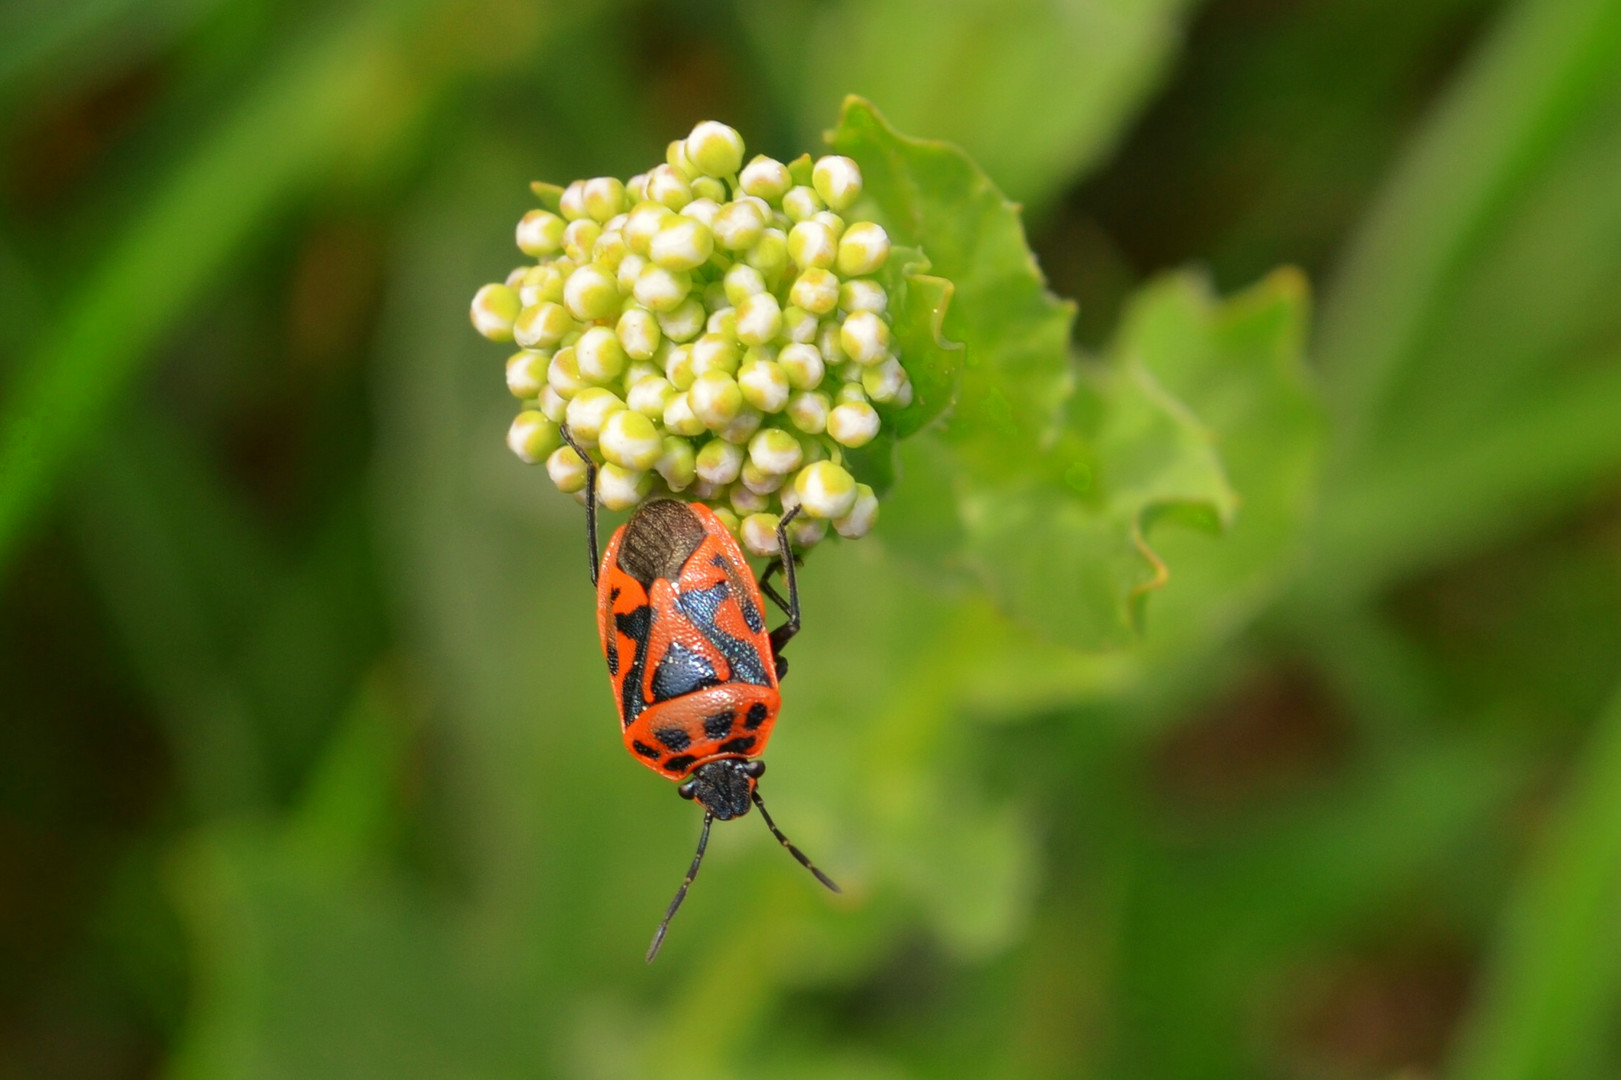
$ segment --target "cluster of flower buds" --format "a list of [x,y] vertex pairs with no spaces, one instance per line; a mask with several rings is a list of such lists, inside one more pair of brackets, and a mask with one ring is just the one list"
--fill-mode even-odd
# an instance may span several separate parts
[[789,530],[796,548],[810,547],[833,529],[851,539],[869,532],[878,512],[874,493],[845,467],[844,453],[877,437],[887,413],[910,404],[914,392],[892,337],[887,291],[877,278],[890,255],[890,239],[879,224],[840,217],[860,198],[863,178],[854,160],[836,155],[785,164],[760,155],[745,163],[743,139],[733,128],[707,120],[668,147],[666,163],[630,179],[594,178],[556,189],[548,207],[527,212],[517,226],[517,246],[536,261],[479,290],[472,303],[472,323],[486,337],[522,347],[507,361],[507,387],[523,405],[507,436],[512,451],[527,464],[544,462],[556,487],[583,499],[586,465],[561,438],[561,426],[599,462],[597,496],[610,509],[625,509],[658,492],[707,503],[751,552],[773,554],[778,517],[796,504],[803,509]]

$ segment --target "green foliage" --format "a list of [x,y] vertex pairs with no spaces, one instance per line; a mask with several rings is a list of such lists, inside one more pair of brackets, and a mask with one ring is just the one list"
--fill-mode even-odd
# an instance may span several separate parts
[[[1208,4],[1194,33],[1183,1],[599,5],[417,0],[286,22],[243,0],[110,2],[8,11],[0,58],[0,266],[12,304],[0,330],[0,873],[1,1074],[93,1074],[62,1046],[90,1047],[107,1072],[185,1077],[1128,1077],[1154,1080],[1433,1075],[1472,1080],[1616,1075],[1620,589],[1616,497],[1620,466],[1621,0],[1333,0],[1313,6]],[[847,891],[828,899],[751,818],[717,828],[703,873],[653,969],[641,952],[691,853],[696,815],[623,753],[597,645],[579,509],[507,452],[500,356],[466,331],[465,298],[506,264],[532,177],[628,173],[703,116],[725,119],[781,157],[804,150],[847,92],[847,98],[827,144],[861,162],[868,214],[889,228],[917,403],[855,463],[888,490],[872,537],[818,547],[800,575],[805,608],[763,790],[778,821]]]

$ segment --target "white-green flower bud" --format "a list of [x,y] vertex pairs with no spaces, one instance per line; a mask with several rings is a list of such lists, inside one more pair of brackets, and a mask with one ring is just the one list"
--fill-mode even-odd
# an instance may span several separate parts
[[623,386],[627,390],[643,379],[650,377],[656,377],[663,378],[663,364],[664,356],[663,352],[655,352],[655,359],[647,360],[633,360],[627,364],[622,377]]
[[688,394],[684,392],[678,392],[669,399],[664,410],[663,419],[666,430],[677,436],[690,437],[704,433],[707,429],[701,420],[696,417],[692,411]]
[[707,502],[712,501],[720,496],[725,491],[725,486],[714,484],[700,478],[696,478],[688,493],[692,500]]
[[720,179],[704,176],[699,176],[694,178],[690,178],[689,182],[697,199],[705,199],[719,206],[728,201],[728,189],[726,183]]
[[547,211],[538,209],[527,212],[520,221],[516,230],[517,247],[527,255],[538,258],[553,255],[562,249],[562,238],[567,223],[560,217]]
[[624,467],[616,463],[609,462],[599,467],[597,478],[597,498],[605,508],[615,511],[627,509],[639,503],[646,495],[650,485],[650,477],[646,471]]
[[847,402],[836,405],[829,413],[827,423],[827,433],[840,444],[852,448],[864,445],[877,435],[880,425],[879,415],[871,405],[861,402]]
[[705,318],[703,306],[696,297],[690,295],[672,310],[659,312],[657,318],[662,335],[673,343],[684,343],[690,341],[699,335],[703,329]]
[[559,344],[568,333],[576,328],[575,321],[563,307],[550,301],[535,306],[524,308],[512,325],[512,337],[520,345],[526,348],[552,348]]
[[745,489],[758,495],[769,495],[783,487],[787,478],[784,474],[769,472],[760,468],[751,458],[745,461],[739,475],[739,485]]
[[621,230],[632,252],[646,257],[650,251],[652,238],[665,222],[678,215],[662,204],[651,200],[640,203],[629,213]]
[[826,315],[837,307],[839,283],[837,276],[827,269],[813,267],[803,271],[793,283],[789,297],[792,304],[817,315]]
[[573,221],[586,217],[583,201],[583,181],[577,180],[567,185],[560,197],[560,204],[559,211],[566,220]]
[[808,344],[795,343],[783,347],[780,351],[778,361],[791,387],[796,390],[812,390],[821,383],[825,373],[825,365],[819,350]]
[[630,409],[654,419],[662,420],[667,405],[677,392],[671,383],[664,377],[657,375],[646,375],[629,386],[626,399]]
[[792,185],[792,179],[786,166],[777,160],[761,155],[755,157],[744,167],[739,176],[739,186],[747,194],[774,204],[779,202]]
[[790,542],[796,551],[803,551],[815,546],[825,538],[828,525],[827,521],[800,515],[791,522],[787,530]]
[[849,207],[860,197],[862,190],[862,176],[858,165],[848,157],[828,155],[818,159],[813,169],[812,181],[817,193],[829,208],[841,212]]
[[616,270],[616,281],[621,295],[634,297],[634,288],[639,277],[647,265],[647,261],[643,256],[632,253],[628,253],[620,262]]
[[618,314],[621,302],[615,275],[608,269],[590,263],[577,267],[569,276],[564,287],[564,303],[571,315],[583,322],[607,318]]
[[886,261],[890,250],[890,242],[885,229],[873,222],[858,222],[847,229],[837,244],[837,269],[842,274],[851,276],[872,274],[881,268]]
[[836,517],[833,522],[834,527],[839,534],[848,539],[857,539],[867,534],[876,522],[879,511],[878,501],[872,488],[864,483],[856,485],[857,495],[851,509],[844,515]]
[[790,189],[783,197],[781,206],[784,214],[794,224],[810,219],[817,213],[825,209],[823,202],[812,188],[804,186],[797,186]]
[[676,139],[668,143],[666,149],[666,163],[686,179],[690,181],[702,175],[701,171],[686,155],[684,139]]
[[713,508],[714,515],[734,538],[738,535],[740,527],[740,521],[737,515],[729,509],[724,507]]
[[745,445],[761,427],[763,422],[763,414],[745,402],[738,414],[724,425],[716,430],[716,434],[726,441],[739,445]]
[[582,207],[587,215],[599,222],[605,222],[626,210],[626,190],[621,181],[612,177],[599,177],[584,181],[582,188]]
[[652,420],[640,412],[626,409],[612,413],[603,424],[598,440],[603,455],[608,461],[630,469],[649,469],[656,463],[663,451],[662,438]]
[[510,426],[507,439],[509,447],[520,460],[527,464],[539,464],[562,442],[558,426],[538,411],[526,410],[519,413]]
[[784,370],[778,363],[767,361],[748,361],[738,371],[736,377],[744,398],[751,406],[765,413],[775,413],[781,411],[786,404],[790,394],[790,382]]
[[705,325],[705,333],[710,334],[716,334],[731,339],[735,339],[737,335],[737,310],[733,307],[728,305],[717,308],[712,308]]
[[509,390],[513,396],[521,400],[533,400],[540,396],[547,383],[547,368],[551,358],[548,353],[531,350],[523,350],[512,355],[506,363],[506,379]]
[[679,492],[688,487],[696,477],[696,455],[691,443],[685,438],[668,434],[662,441],[662,452],[654,467],[672,491]]
[[793,395],[787,403],[786,412],[790,420],[797,429],[807,434],[817,435],[825,431],[827,420],[831,407],[831,402],[825,393],[810,391],[802,391]]
[[719,370],[709,370],[697,376],[687,394],[692,413],[711,430],[719,429],[738,417],[743,408],[744,402],[741,390],[731,376]]
[[882,285],[874,281],[866,279],[851,279],[843,281],[840,287],[839,308],[847,313],[866,311],[882,315],[887,309],[887,294]]
[[679,216],[688,218],[699,222],[712,232],[712,227],[718,214],[720,207],[716,201],[708,198],[696,198],[679,212]]
[[650,257],[653,263],[672,271],[692,271],[707,262],[713,252],[713,236],[702,222],[677,215],[675,219],[666,221],[653,236],[650,249]]
[[583,377],[593,383],[602,384],[614,380],[624,371],[626,355],[614,331],[602,326],[593,326],[585,331],[575,346],[576,362]]
[[823,224],[830,230],[836,240],[843,236],[846,226],[844,219],[832,211],[821,211],[812,216],[809,220]]
[[687,179],[675,168],[667,164],[657,167],[649,172],[646,192],[649,200],[663,205],[671,210],[679,210],[692,200],[692,191]]
[[895,402],[899,395],[901,387],[907,383],[907,373],[896,358],[890,357],[864,370],[861,381],[862,387],[871,401],[887,404]]
[[617,281],[617,268],[630,253],[622,232],[607,228],[597,239],[591,248],[591,261],[615,271]]
[[781,338],[789,342],[800,343],[814,342],[819,324],[818,318],[815,314],[797,306],[791,305],[783,310],[783,326],[780,334]]
[[890,343],[889,327],[882,317],[870,311],[858,311],[848,316],[842,323],[839,340],[843,350],[853,361],[864,366],[877,364],[888,356]]
[[633,307],[624,311],[618,320],[615,333],[626,355],[635,360],[646,360],[654,356],[661,341],[661,333],[656,316],[645,308]]
[[555,263],[543,263],[527,269],[519,293],[523,306],[532,306],[545,302],[561,303],[563,298],[564,276]]
[[726,271],[723,282],[726,298],[734,307],[750,297],[766,291],[766,284],[763,277],[759,271],[745,262],[736,262]]
[[843,516],[849,512],[855,501],[857,493],[855,480],[843,467],[830,461],[822,461],[805,466],[795,477],[794,490],[799,505],[812,517],[829,519]]
[[756,203],[746,200],[737,200],[724,204],[711,225],[715,240],[723,249],[731,251],[744,251],[757,243],[766,226],[767,219]]
[[863,404],[867,403],[868,399],[859,380],[865,369],[861,368],[857,365],[846,365],[854,370],[852,377],[840,383],[835,391],[833,400],[835,405],[848,403]]
[[502,284],[515,291],[519,290],[526,274],[531,267],[527,266],[514,267],[503,280]]
[[737,478],[746,456],[742,447],[717,438],[708,441],[696,454],[695,467],[697,476],[711,484],[722,485],[733,483]]
[[566,416],[566,410],[567,400],[560,395],[552,386],[546,385],[541,391],[539,398],[541,411],[549,419],[556,423],[562,423]]
[[571,399],[591,384],[583,376],[578,367],[575,348],[570,345],[557,350],[550,360],[547,373],[547,384],[564,399]]
[[759,241],[744,254],[744,262],[757,269],[768,280],[782,276],[790,265],[785,232],[776,228],[767,228],[762,233]]
[[675,272],[649,262],[639,273],[633,287],[634,299],[643,306],[657,313],[671,312],[687,300],[692,287],[691,275],[684,272]]
[[586,482],[587,470],[584,462],[570,446],[563,445],[551,453],[546,460],[546,466],[549,477],[557,488],[566,495],[583,490]]
[[718,334],[706,334],[691,344],[691,360],[693,373],[699,377],[712,370],[731,376],[737,371],[739,362],[738,350],[733,340]]
[[842,247],[834,232],[824,223],[812,219],[794,225],[788,235],[788,252],[794,264],[802,269],[817,267],[825,269],[832,267]]
[[704,174],[711,177],[725,177],[737,173],[743,162],[744,144],[740,134],[733,128],[715,121],[705,121],[697,124],[684,142],[685,156]]
[[761,472],[778,476],[783,476],[799,467],[802,461],[802,450],[797,439],[787,431],[774,428],[763,428],[750,440],[748,448],[750,460]]
[[647,173],[639,173],[629,178],[625,183],[627,202],[634,204],[646,199],[645,193],[647,178]]
[[778,554],[778,542],[776,532],[779,520],[777,515],[769,513],[755,513],[744,518],[740,526],[740,538],[743,545],[750,553],[759,556],[770,556]]
[[[727,493],[732,509],[741,517],[745,519],[750,515],[765,512],[770,506],[769,493],[756,492],[740,480],[730,488]],[[745,463],[745,470],[749,467]]]
[[472,324],[477,331],[489,340],[498,341],[513,340],[514,323],[522,310],[517,292],[505,284],[489,284],[480,288],[473,299],[470,314]]
[[666,358],[665,365],[665,376],[678,391],[684,391],[690,388],[697,374],[693,367],[690,346],[680,345],[671,349]]
[[626,409],[625,403],[616,395],[605,388],[592,386],[581,390],[570,399],[566,413],[566,423],[571,434],[581,441],[594,444],[598,439],[608,419],[613,415]]
[[583,218],[569,223],[563,234],[563,248],[567,255],[577,263],[583,264],[591,261],[593,245],[603,232],[600,224],[588,218]]
[[893,407],[901,409],[908,407],[914,402],[914,390],[913,385],[908,377],[901,385],[894,399],[891,403]]
[[768,292],[760,292],[747,297],[737,306],[736,325],[736,337],[746,345],[766,345],[775,340],[782,326],[782,312],[776,297]]

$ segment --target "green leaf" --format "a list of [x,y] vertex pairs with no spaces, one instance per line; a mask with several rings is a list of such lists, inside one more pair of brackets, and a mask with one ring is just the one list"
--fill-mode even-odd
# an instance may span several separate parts
[[757,42],[771,54],[762,67],[808,131],[830,99],[851,91],[880,102],[903,129],[929,132],[962,146],[1016,198],[1044,204],[1081,171],[1100,160],[1159,81],[1181,39],[1181,14],[1193,5],[1191,0],[1133,0],[1123,3],[1088,0],[964,0],[947,4],[924,0],[852,0],[831,4],[785,2],[744,7]]
[[1509,905],[1479,1007],[1467,1025],[1450,1075],[1460,1080],[1516,1080],[1523,1077],[1567,1077],[1603,1074],[1593,1064],[1613,1041],[1615,1007],[1621,1000],[1621,859],[1621,698],[1618,694],[1600,720],[1587,753],[1582,756],[1563,806],[1549,823],[1542,849],[1534,858]]

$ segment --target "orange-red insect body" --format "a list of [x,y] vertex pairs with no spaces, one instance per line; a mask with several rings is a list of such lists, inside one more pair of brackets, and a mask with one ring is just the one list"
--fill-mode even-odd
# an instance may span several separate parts
[[[800,626],[797,586],[787,527],[797,509],[784,516],[777,529],[779,554],[757,582],[737,542],[708,507],[665,499],[644,502],[614,534],[598,562],[595,494],[596,466],[564,426],[562,436],[586,464],[587,527],[592,579],[598,590],[598,626],[627,749],[646,766],[679,783],[678,794],[703,806],[706,814],[695,858],[655,935],[646,957],[651,962],[701,865],[713,821],[745,816],[754,805],[777,840],[830,890],[840,890],[776,828],[756,787],[766,768],[761,759],[780,708],[779,681],[788,668],[780,652]],[[767,632],[762,592],[788,615],[786,624]],[[769,577],[781,568],[789,591],[786,601],[769,586]]]

